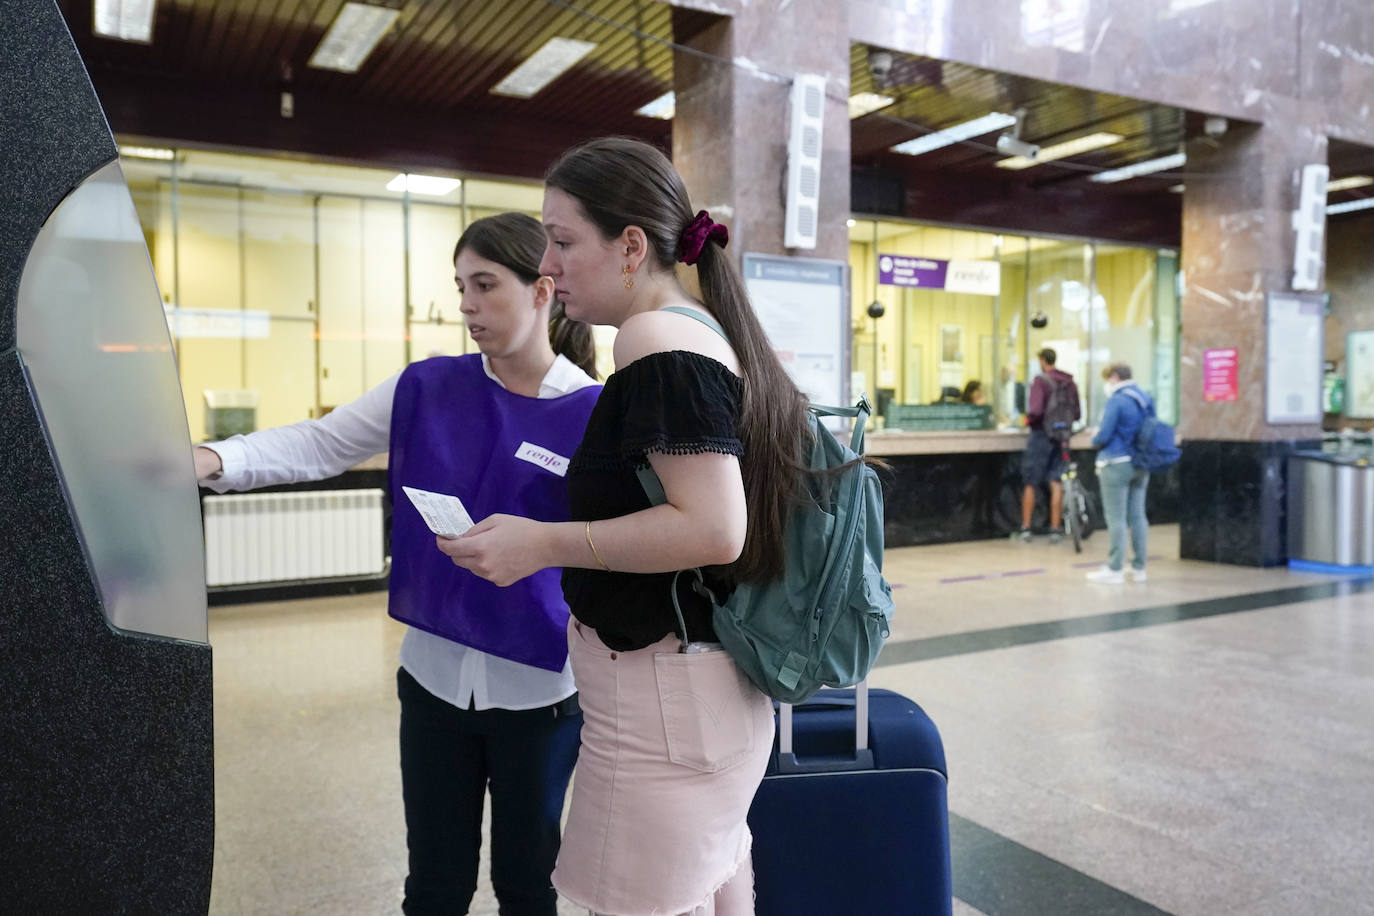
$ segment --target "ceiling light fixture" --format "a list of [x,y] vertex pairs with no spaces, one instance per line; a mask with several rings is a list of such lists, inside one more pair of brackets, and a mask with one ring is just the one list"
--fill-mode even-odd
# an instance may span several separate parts
[[155,0],[94,0],[93,32],[102,37],[147,44],[151,42]]
[[1090,176],[1091,181],[1101,183],[1114,183],[1142,176],[1170,170],[1183,166],[1186,161],[1186,154],[1181,152],[1171,155],[1143,161],[1123,167],[1102,172]]
[[1015,124],[1017,119],[1012,115],[996,112],[893,146],[891,151],[913,156],[919,155],[998,130]]
[[672,120],[675,116],[675,93],[670,91],[645,104],[635,111],[635,114],[646,117],[668,120]]
[[848,111],[850,120],[858,118],[891,105],[896,101],[893,97],[871,92],[861,92],[850,96],[848,100]]
[[1070,157],[1116,144],[1123,140],[1122,136],[1107,132],[1098,132],[1042,148],[1034,159],[1018,155],[995,163],[997,167],[1014,170],[1026,169],[1047,162]]
[[407,191],[412,194],[420,194],[432,196],[442,196],[448,194],[461,185],[461,180],[447,177],[402,173],[397,175],[387,183],[386,189],[395,192],[402,192]]
[[1329,205],[1325,209],[1328,215],[1336,215],[1344,213],[1374,208],[1374,198],[1367,198]]
[[1374,177],[1362,175],[1356,175],[1328,182],[1326,189],[1328,193],[1334,193],[1340,191],[1356,189],[1374,185]]
[[1181,194],[1185,192],[1185,184],[1182,183],[1171,186],[1168,190],[1173,193]]
[[309,60],[309,66],[355,74],[399,16],[399,10],[355,2],[347,2],[341,9]]
[[173,149],[126,145],[119,145],[119,154],[124,158],[166,161],[171,161],[176,157]]
[[529,99],[573,66],[596,47],[595,43],[559,37],[551,39],[490,90],[492,94]]

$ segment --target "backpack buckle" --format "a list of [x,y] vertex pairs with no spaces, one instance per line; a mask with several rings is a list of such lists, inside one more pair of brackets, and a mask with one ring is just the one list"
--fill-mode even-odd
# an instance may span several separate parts
[[868,416],[873,416],[873,408],[865,392],[861,394],[856,407],[865,412]]

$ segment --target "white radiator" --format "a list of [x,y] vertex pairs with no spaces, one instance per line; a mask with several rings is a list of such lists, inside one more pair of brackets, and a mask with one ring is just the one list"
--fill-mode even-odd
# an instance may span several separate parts
[[211,496],[203,497],[207,586],[214,586],[382,574],[384,567],[382,489],[362,489]]

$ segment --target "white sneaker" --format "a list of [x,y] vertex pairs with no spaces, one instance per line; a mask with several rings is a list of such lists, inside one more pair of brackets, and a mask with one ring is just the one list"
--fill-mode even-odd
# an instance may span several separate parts
[[1133,582],[1140,583],[1147,581],[1147,573],[1145,569],[1138,569],[1132,568],[1126,572]]
[[1113,570],[1106,566],[1100,567],[1100,569],[1087,573],[1085,577],[1088,581],[1103,584],[1123,584],[1125,580],[1122,570]]

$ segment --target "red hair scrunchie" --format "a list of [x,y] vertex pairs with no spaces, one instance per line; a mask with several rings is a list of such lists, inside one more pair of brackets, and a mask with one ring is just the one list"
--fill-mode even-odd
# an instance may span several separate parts
[[707,210],[701,210],[683,232],[678,248],[677,256],[678,260],[690,266],[696,263],[708,241],[714,241],[722,248],[726,247],[728,240],[728,231],[725,226],[712,221]]

